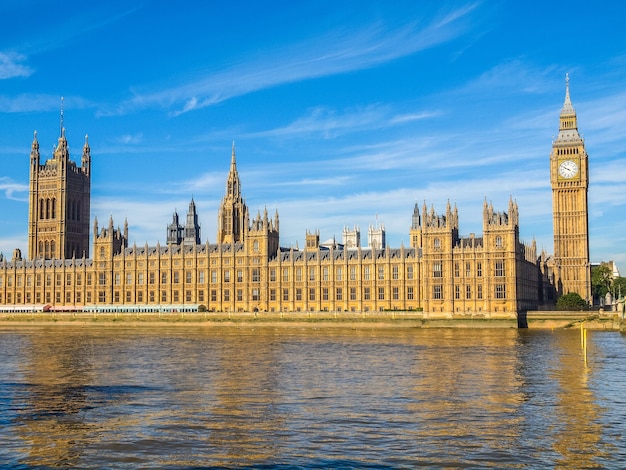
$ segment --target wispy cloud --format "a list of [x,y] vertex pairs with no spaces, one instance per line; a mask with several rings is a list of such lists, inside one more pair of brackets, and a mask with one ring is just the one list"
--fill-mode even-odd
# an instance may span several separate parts
[[427,49],[454,39],[464,34],[470,26],[463,22],[477,6],[472,3],[435,19],[425,26],[415,23],[408,24],[400,28],[390,29],[379,23],[356,32],[336,31],[314,40],[277,52],[261,51],[259,59],[246,61],[177,87],[151,92],[135,91],[134,97],[122,103],[115,109],[100,112],[104,114],[125,114],[148,108],[162,108],[168,110],[173,116],[216,104],[237,96],[287,83],[364,69]]
[[29,66],[25,64],[27,57],[24,55],[11,52],[0,52],[0,79],[6,79],[18,77],[28,77],[35,71]]
[[[57,95],[43,94],[34,94],[28,93],[14,96],[0,95],[0,113],[22,113],[37,112],[58,111],[60,108],[61,96]],[[64,105],[65,109],[84,109],[96,107],[96,104],[78,96],[64,96]]]
[[0,177],[0,191],[4,191],[6,199],[9,199],[23,202],[27,200],[27,196],[19,196],[16,194],[23,193],[27,193],[29,189],[27,185],[17,183],[7,177]]
[[362,108],[339,111],[323,106],[316,107],[305,116],[297,119],[284,127],[249,134],[245,137],[269,137],[296,138],[305,135],[316,135],[327,139],[336,137],[342,134],[364,131],[392,126],[435,117],[439,115],[439,112],[427,112],[398,115],[393,115],[390,106],[371,105]]

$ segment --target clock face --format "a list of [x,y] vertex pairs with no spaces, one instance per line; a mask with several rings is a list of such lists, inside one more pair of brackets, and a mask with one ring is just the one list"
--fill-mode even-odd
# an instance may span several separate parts
[[560,176],[567,179],[572,178],[578,174],[578,166],[574,161],[570,160],[565,160],[559,164],[558,171]]

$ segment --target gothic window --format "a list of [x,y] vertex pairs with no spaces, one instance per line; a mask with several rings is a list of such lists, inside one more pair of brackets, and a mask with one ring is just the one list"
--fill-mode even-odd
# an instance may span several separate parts
[[224,281],[225,283],[229,283],[230,281],[230,270],[225,270],[224,273]]
[[258,253],[259,251],[259,243],[256,239],[253,244],[253,251],[254,253]]
[[337,281],[341,281],[342,279],[342,268],[340,267],[339,266],[336,270],[336,279]]
[[454,267],[454,275],[455,277],[459,277],[460,275],[460,266],[458,262],[455,262]]
[[260,272],[259,268],[254,268],[252,271],[252,282],[260,282]]
[[243,282],[243,271],[241,270],[237,270],[237,282],[239,283]]
[[324,301],[328,301],[329,299],[329,292],[328,288],[324,287],[322,290],[322,300]]
[[316,293],[315,288],[310,288],[309,291],[309,300],[311,301],[315,301],[316,297]]
[[364,289],[364,300],[370,300],[371,296],[370,289],[371,288],[367,287],[365,288]]
[[466,298],[467,300],[471,299],[471,287],[472,286],[468,285],[466,287]]
[[167,284],[168,277],[166,272],[162,272],[164,273],[161,273],[161,283],[163,284]]
[[442,277],[442,266],[440,262],[436,262],[434,263],[433,264],[433,277],[439,278]]
[[351,266],[350,269],[350,280],[356,280],[356,268],[353,266]]
[[[311,267],[309,271],[309,280],[311,281],[315,281],[315,268],[313,267]],[[313,298],[312,300],[314,300]]]
[[399,288],[397,287],[393,287],[392,296],[393,294],[393,300],[399,300]]
[[455,285],[455,299],[460,299],[460,287],[459,285]]
[[504,261],[496,261],[495,264],[495,276],[500,277],[505,276]]
[[413,278],[413,266],[407,266],[407,278],[408,280],[412,280]]
[[399,277],[399,269],[397,265],[394,265],[392,268],[392,278],[393,280],[397,280]]
[[342,288],[337,288],[336,291],[336,300],[338,301],[342,301]]
[[496,299],[505,299],[506,297],[506,292],[505,285],[503,284],[497,284],[495,287],[495,295]]
[[284,288],[283,291],[283,301],[288,301],[289,299],[289,290],[286,288]]
[[370,279],[370,270],[369,266],[366,266],[362,269],[364,269],[363,275],[363,279],[367,281],[371,280]]
[[383,266],[379,266],[378,269],[378,279],[380,280],[384,280],[384,268]]
[[439,250],[441,247],[441,242],[439,238],[435,238],[433,242],[433,245],[436,250]]
[[482,264],[483,263],[479,262],[477,264],[477,277],[482,277]]
[[481,300],[483,298],[483,294],[482,285],[478,285],[477,288],[477,299]]
[[413,300],[414,298],[414,292],[413,287],[407,287],[407,300]]
[[276,280],[276,270],[275,268],[271,268],[270,271],[270,282],[275,282]]
[[440,285],[434,285],[433,288],[433,298],[439,300],[443,299],[442,286]]
[[355,301],[357,299],[356,288],[352,287],[350,289],[350,300]]
[[328,281],[329,279],[329,272],[328,267],[323,267],[323,279],[324,281]]
[[502,238],[501,236],[497,236],[495,240],[495,245],[497,248],[501,248],[502,246]]
[[190,270],[186,271],[186,277],[185,281],[187,284],[191,284],[192,283],[192,279],[193,275],[192,271],[188,271]]
[[283,282],[288,282],[289,280],[289,269],[287,268],[283,268]]
[[385,292],[384,287],[379,287],[378,292],[378,299],[380,300],[384,300],[385,298]]
[[296,294],[295,292],[296,301],[301,301],[302,299],[302,289],[300,288],[296,288]]

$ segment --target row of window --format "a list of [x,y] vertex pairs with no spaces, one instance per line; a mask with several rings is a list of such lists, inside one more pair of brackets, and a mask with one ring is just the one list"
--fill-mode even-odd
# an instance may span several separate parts
[[[39,201],[39,220],[56,219],[57,215],[57,202],[56,198],[41,198]],[[68,203],[66,216],[68,220],[76,221],[80,221],[81,217],[81,202],[77,200],[70,200]]]
[[[269,292],[269,301],[276,301],[280,295],[281,300],[287,302],[291,300],[302,301],[305,295],[309,301],[317,301],[317,289],[313,288],[306,289],[298,288],[294,289],[292,298],[290,289],[286,288],[280,289],[271,288]],[[123,297],[125,302],[130,303],[135,302],[144,303],[144,291],[137,291],[135,300],[132,291],[121,292],[117,289],[113,294],[113,303],[120,303]],[[331,289],[322,288],[319,293],[321,301],[330,301],[332,295],[336,301],[344,301],[344,288]],[[56,292],[54,301],[58,304],[63,301],[70,306],[73,302],[82,303],[82,292],[76,292],[73,297],[72,292],[66,292],[63,300],[60,292]],[[368,287],[364,287],[362,293],[362,300],[371,301],[376,294],[378,300],[384,301],[386,297],[385,288],[379,288],[375,291]],[[151,290],[147,292],[148,302],[153,303],[158,301],[168,303],[170,292],[166,290],[157,291]],[[42,293],[35,292],[35,303],[52,302],[51,292]],[[182,292],[174,289],[171,293],[171,302],[176,303],[181,301]],[[349,301],[356,301],[358,297],[357,288],[349,288],[347,293]],[[261,301],[260,289],[254,287],[251,291],[251,301]],[[401,300],[399,287],[392,287],[390,294],[392,300]],[[231,289],[224,289],[221,293],[223,302],[231,302]],[[244,289],[238,289],[234,291],[236,301],[243,302],[244,298]],[[189,303],[193,301],[193,290],[185,290],[184,295],[184,301]],[[414,287],[406,287],[406,300],[414,300]],[[106,291],[98,291],[98,302],[103,303],[107,302]],[[205,302],[205,290],[198,290],[196,302]],[[218,302],[218,292],[215,288],[210,293],[210,302]],[[22,293],[15,293],[15,303],[22,303]],[[30,291],[24,297],[25,303],[31,303],[32,299]],[[85,303],[91,303],[91,292],[86,292],[85,297]],[[7,303],[13,303],[12,293],[7,293]],[[0,304],[3,300],[0,293]]]
[[[433,238],[433,248],[437,251],[441,251],[442,247],[441,239],[437,238]],[[495,237],[495,244],[496,248],[502,248],[503,246],[503,240],[502,236],[499,235]]]
[[[505,276],[505,261],[496,261],[494,264],[494,276],[499,277]],[[441,262],[434,262],[432,265],[432,276],[436,278],[443,278],[443,267]],[[476,262],[476,277],[482,277],[483,273],[482,262]],[[465,277],[472,277],[471,267],[471,263],[467,262],[465,264]],[[460,277],[460,263],[456,262],[454,265],[454,277]]]
[[[497,299],[506,299],[506,284],[496,284],[494,287],[494,297]],[[443,285],[433,285],[432,298],[436,300],[444,300],[444,292]],[[454,285],[454,300],[461,300],[461,285]],[[483,300],[483,285],[476,285],[476,300]],[[472,286],[466,285],[465,288],[465,300],[472,300]]]

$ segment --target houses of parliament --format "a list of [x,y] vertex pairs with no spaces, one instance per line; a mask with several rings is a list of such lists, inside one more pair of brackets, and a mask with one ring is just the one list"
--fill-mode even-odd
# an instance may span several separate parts
[[214,312],[299,312],[310,311],[349,312],[386,311],[420,311],[427,315],[515,316],[518,312],[554,305],[557,296],[574,291],[589,302],[591,298],[588,223],[588,159],[583,140],[578,132],[576,113],[570,99],[568,79],[557,135],[549,159],[553,209],[554,255],[537,252],[536,243],[524,244],[519,237],[519,209],[512,198],[505,210],[497,210],[485,200],[482,213],[483,235],[461,236],[457,206],[449,204],[440,212],[417,204],[406,212],[411,246],[388,247],[383,226],[370,227],[367,246],[362,246],[359,228],[344,229],[342,242],[321,243],[319,231],[307,232],[304,248],[281,248],[279,214],[268,215],[267,209],[252,217],[243,197],[234,144],[223,198],[220,203],[215,243],[202,243],[195,204],[192,198],[183,226],[176,212],[167,228],[167,242],[153,246],[129,245],[128,223],[117,229],[112,219],[103,224],[96,219],[90,229],[91,150],[86,136],[80,163],[71,160],[63,127],[53,155],[42,163],[36,132],[30,152],[30,185],[27,259],[16,248],[11,259],[0,258],[0,308],[49,306],[58,309],[79,310],[95,306],[159,308],[191,307]]

